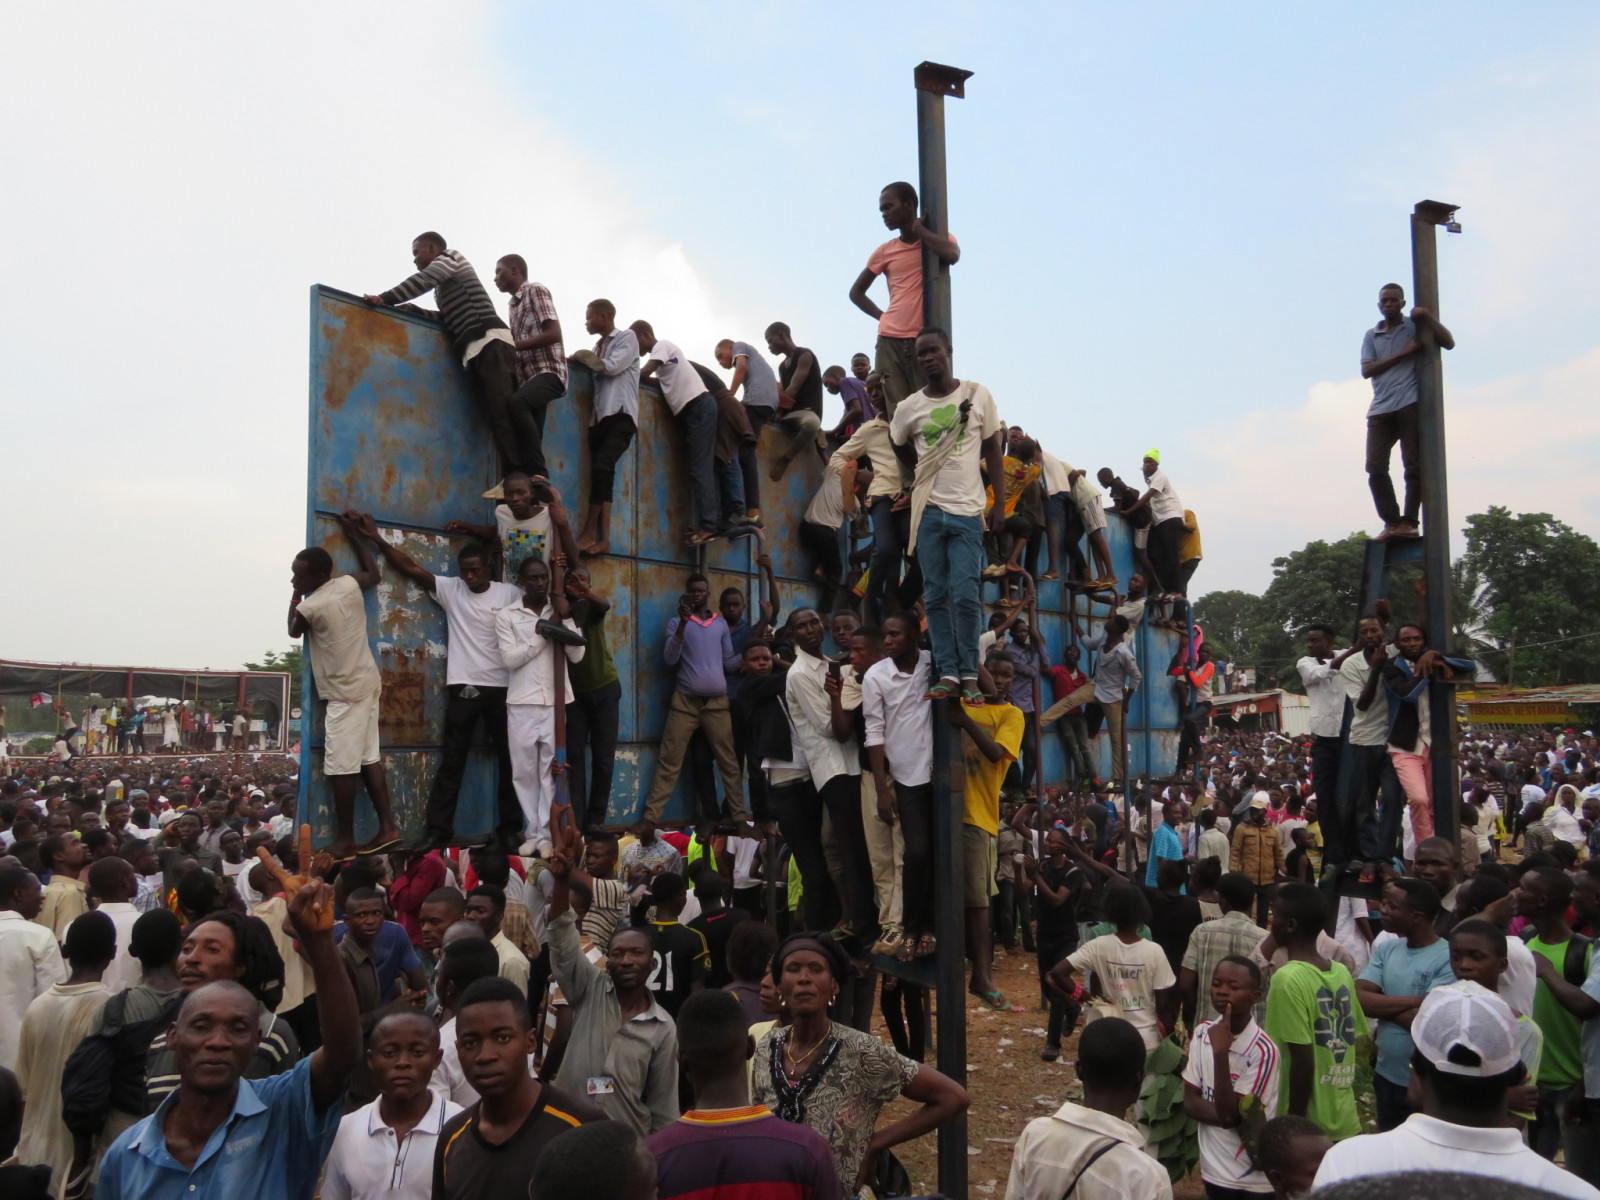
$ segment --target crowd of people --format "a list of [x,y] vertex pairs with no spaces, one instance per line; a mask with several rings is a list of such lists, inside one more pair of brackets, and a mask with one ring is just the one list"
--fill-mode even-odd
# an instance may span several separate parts
[[[311,1195],[496,1196],[597,1147],[669,1196],[723,1186],[905,1194],[894,1146],[935,1129],[970,1103],[966,1089],[930,1067],[925,995],[834,925],[852,901],[844,855],[823,851],[828,890],[814,891],[787,833],[775,888],[754,830],[583,832],[570,805],[555,805],[545,853],[525,856],[493,846],[404,849],[338,861],[297,826],[297,782],[282,759],[244,777],[207,763],[176,779],[152,779],[149,765],[91,764],[74,775],[15,774],[0,794],[0,1127],[17,1131],[0,1183],[7,1196]],[[1071,1052],[1083,1095],[1028,1125],[1014,1151],[1008,1196],[1050,1200],[1074,1182],[1084,1196],[1163,1196],[1194,1165],[1211,1196],[1292,1194],[1376,1171],[1445,1166],[1583,1198],[1600,1177],[1600,976],[1591,945],[1600,923],[1600,742],[1587,734],[1465,737],[1458,839],[1423,835],[1377,865],[1373,889],[1350,895],[1322,886],[1329,842],[1315,787],[1315,738],[1208,733],[1190,777],[1142,785],[1128,809],[1108,789],[1005,788],[1011,759],[983,719],[965,715],[971,781],[994,779],[999,852],[967,929],[974,992],[983,993],[996,954],[1035,952],[1049,1062]],[[921,942],[929,900],[908,871],[889,881],[869,875],[868,913],[897,900],[907,939]],[[878,1113],[901,1095],[915,1107],[879,1129]]]
[[[929,1066],[928,994],[893,964],[961,955],[978,1005],[1011,1013],[994,962],[1018,946],[1036,955],[1047,1062],[1072,1054],[1083,1095],[1027,1125],[1012,1154],[1011,1200],[1164,1196],[1195,1167],[1213,1200],[1294,1195],[1376,1173],[1435,1167],[1600,1200],[1600,978],[1591,945],[1600,911],[1600,749],[1590,734],[1463,741],[1460,797],[1431,794],[1429,684],[1464,677],[1473,665],[1427,650],[1424,630],[1366,613],[1350,650],[1325,626],[1306,630],[1310,736],[1217,734],[1207,720],[1215,666],[1182,601],[1199,535],[1151,448],[1138,489],[1102,468],[1099,490],[1000,416],[988,390],[952,375],[949,336],[921,322],[922,248],[954,263],[956,239],[925,227],[908,184],[879,197],[890,230],[850,294],[880,324],[876,359],[825,369],[781,322],[765,331],[777,371],[746,341],[715,347],[729,384],[639,321],[620,331],[609,301],[587,306],[596,349],[566,356],[552,300],[515,254],[495,266],[512,318],[502,323],[468,261],[432,232],[413,243],[418,274],[370,301],[398,305],[429,291],[480,397],[504,467],[492,526],[456,520],[455,574],[429,571],[353,509],[339,521],[357,568],[340,574],[323,546],[296,555],[287,631],[305,639],[323,716],[335,838],[314,850],[293,768],[160,767],[71,758],[7,773],[0,795],[0,1136],[6,1197],[567,1197],[909,1195],[894,1147],[944,1126],[972,1102],[965,1086]],[[677,677],[642,818],[622,835],[605,827],[623,692],[586,560],[608,553],[613,472],[637,430],[640,379],[655,378],[690,447],[691,545],[763,522],[753,445],[766,423],[784,440],[771,479],[810,452],[827,465],[799,533],[818,566],[819,604],[781,607],[767,555],[755,597],[690,574],[660,646]],[[381,758],[378,673],[362,598],[389,570],[418,586],[447,618],[447,716],[420,839],[401,836]],[[1181,636],[1166,676],[1181,698],[1180,758],[1169,776],[1130,778],[1124,720],[1142,677],[1131,640],[1159,620]],[[541,458],[546,410],[566,391],[569,360],[595,372],[588,510],[576,535]],[[940,725],[961,754],[960,947],[938,944],[934,782]],[[1027,619],[1029,591],[1063,564],[1070,583],[1109,597],[1105,619],[1053,653]],[[465,846],[454,819],[470,746],[482,730],[499,756],[496,832]],[[1104,534],[1108,511],[1135,526],[1136,572],[1118,584]],[[869,513],[870,561],[852,581],[837,535],[858,509]],[[688,829],[665,828],[665,804],[687,770],[701,807]],[[1392,393],[1418,346],[1385,343],[1371,373]],[[1040,739],[1055,729],[1066,775],[1047,781]],[[822,390],[845,397],[845,420],[822,431]],[[357,846],[354,804],[366,795],[377,836]],[[1391,286],[1382,292],[1387,336],[1405,333]],[[985,579],[1005,600],[983,630]],[[879,273],[890,285],[886,311],[867,295]],[[1441,800],[1459,837],[1437,835]],[[1383,536],[1415,534],[1403,515]]]
[[[154,754],[268,751],[277,748],[276,714],[268,711],[264,720],[253,716],[251,710],[192,702],[150,704],[92,699],[80,706],[81,716],[74,714],[70,705],[61,701],[51,705],[57,729],[46,739],[51,745],[43,756],[58,767],[84,756],[129,756]],[[0,764],[23,752],[16,738],[9,736],[0,718]],[[49,698],[36,695],[33,706],[44,707]]]

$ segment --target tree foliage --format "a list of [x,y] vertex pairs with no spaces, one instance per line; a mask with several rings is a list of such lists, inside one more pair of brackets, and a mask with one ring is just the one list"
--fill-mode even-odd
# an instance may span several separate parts
[[1594,587],[1600,576],[1600,545],[1547,513],[1513,514],[1505,507],[1496,506],[1467,518],[1462,583],[1473,590],[1473,612],[1480,637],[1494,647],[1487,652],[1487,665],[1503,680],[1523,686],[1600,681],[1600,594]]
[[[1521,686],[1600,681],[1600,561],[1600,544],[1547,514],[1514,514],[1501,506],[1466,518],[1467,553],[1452,565],[1452,648],[1483,663],[1500,680]],[[1357,533],[1335,542],[1317,541],[1273,561],[1273,581],[1261,596],[1237,590],[1210,593],[1195,602],[1195,614],[1220,657],[1236,665],[1256,667],[1259,686],[1303,690],[1294,665],[1301,653],[1299,635],[1308,624],[1325,623],[1337,630],[1344,645],[1355,629],[1367,537]],[[1392,569],[1387,588],[1395,622],[1421,619],[1425,606],[1420,567]]]

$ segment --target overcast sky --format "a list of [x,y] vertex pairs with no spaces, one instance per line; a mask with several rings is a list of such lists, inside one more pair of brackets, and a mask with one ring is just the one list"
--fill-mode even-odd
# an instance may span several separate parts
[[958,371],[991,386],[1004,415],[1076,465],[1132,473],[1152,443],[1202,523],[1206,553],[1194,590],[1265,587],[1274,555],[1375,524],[1361,468],[1366,386],[1356,364],[1380,283],[1410,280],[1407,213],[1423,197],[1460,204],[1464,234],[1441,241],[1442,315],[1460,344],[1445,362],[1455,523],[1492,503],[1546,512],[1600,535],[1600,306],[1594,221],[1600,209],[1600,11],[1588,4],[1406,6],[1162,5],[879,3],[429,4],[13,5],[0,99],[12,284],[0,295],[1,657],[225,668],[284,645],[289,561],[304,537],[308,285],[376,292],[407,274],[411,236],[436,227],[482,269],[515,250],[552,289],[568,332],[580,331],[583,302],[602,293],[696,354],[782,318],[827,361],[872,347],[873,327],[845,295],[883,231],[874,207],[883,182],[916,178],[913,66],[925,58],[973,69],[967,100],[947,102],[952,224],[965,252],[955,278]]

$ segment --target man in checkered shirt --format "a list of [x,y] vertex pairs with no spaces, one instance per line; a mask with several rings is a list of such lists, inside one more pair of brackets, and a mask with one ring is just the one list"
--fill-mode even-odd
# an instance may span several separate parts
[[510,295],[509,318],[515,361],[516,390],[509,400],[509,416],[519,452],[517,466],[535,478],[548,478],[542,447],[546,408],[567,390],[567,364],[560,324],[550,292],[544,285],[529,281],[526,261],[518,254],[508,254],[497,261],[493,282],[500,291]]

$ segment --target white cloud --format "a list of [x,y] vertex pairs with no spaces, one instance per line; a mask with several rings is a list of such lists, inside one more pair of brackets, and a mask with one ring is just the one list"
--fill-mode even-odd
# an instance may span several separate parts
[[[1378,523],[1365,482],[1365,412],[1372,393],[1369,382],[1359,379],[1313,384],[1301,406],[1287,412],[1258,409],[1210,427],[1196,441],[1209,461],[1199,474],[1204,483],[1184,483],[1181,494],[1201,519],[1207,556],[1196,583],[1200,591],[1234,588],[1260,591],[1271,581],[1271,559],[1317,539],[1336,540],[1352,530],[1376,530]],[[1551,512],[1586,533],[1600,537],[1600,479],[1591,468],[1600,450],[1600,348],[1563,365],[1470,386],[1452,386],[1446,361],[1446,430],[1454,553],[1464,550],[1460,532],[1466,517],[1498,503],[1518,512]],[[1403,488],[1398,447],[1390,460],[1397,493]]]
[[409,240],[423,228],[438,228],[487,274],[498,254],[520,251],[555,294],[569,342],[584,344],[583,304],[607,294],[626,316],[650,315],[663,337],[707,345],[726,327],[752,328],[744,314],[721,311],[681,245],[650,224],[648,180],[610,166],[645,158],[647,124],[559,136],[533,114],[494,50],[488,5],[402,3],[289,4],[266,10],[231,7],[31,6],[12,14],[9,62],[0,82],[0,133],[7,147],[6,211],[13,283],[0,298],[0,424],[9,447],[5,517],[15,541],[0,562],[22,578],[45,562],[60,567],[52,586],[8,586],[0,605],[10,655],[227,667],[282,643],[288,556],[303,540],[307,290],[316,281],[359,292],[382,290],[410,273]]

